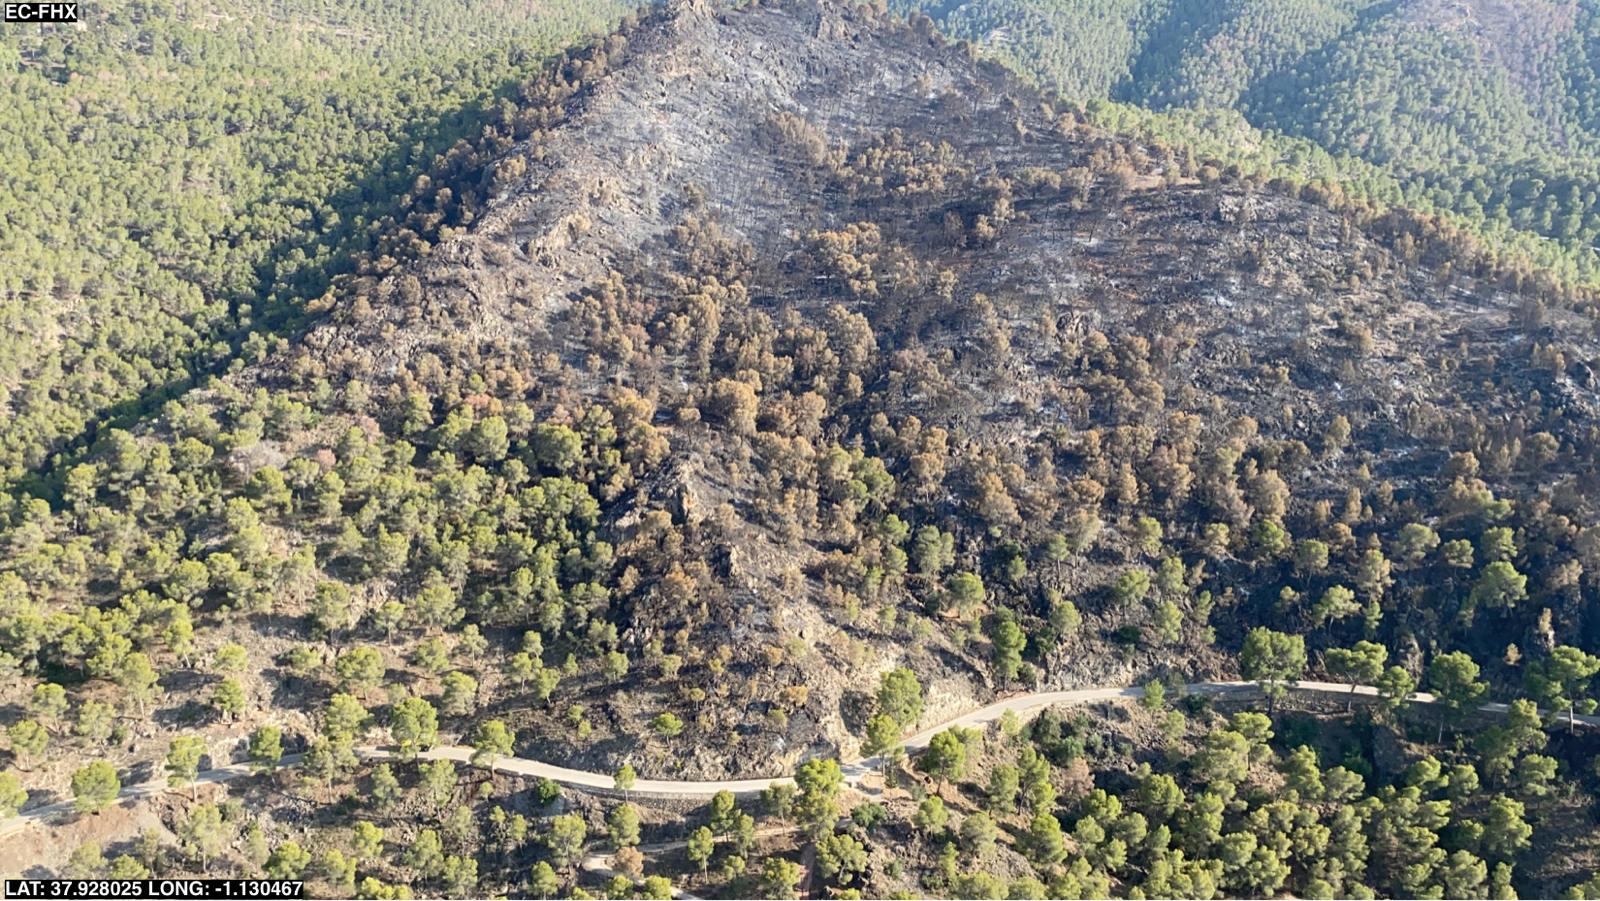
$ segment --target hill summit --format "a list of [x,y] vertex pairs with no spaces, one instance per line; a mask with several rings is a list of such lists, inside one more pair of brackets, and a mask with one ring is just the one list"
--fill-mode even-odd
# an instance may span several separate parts
[[[1363,624],[1421,650],[1477,635],[1470,616],[1385,593],[1365,553],[1465,490],[1530,497],[1595,446],[1594,344],[1573,313],[1519,293],[1463,240],[1400,214],[1340,208],[1337,192],[1248,183],[1169,150],[1112,137],[932,32],[925,18],[903,25],[841,4],[793,2],[720,13],[703,3],[678,3],[571,59],[530,95],[528,137],[506,148],[475,184],[482,210],[418,263],[361,283],[303,342],[242,380],[336,396],[377,435],[404,439],[467,466],[522,461],[524,473],[580,476],[595,488],[593,530],[616,554],[584,569],[559,559],[545,602],[497,600],[520,568],[490,557],[461,578],[464,603],[481,602],[485,626],[568,634],[582,647],[683,664],[668,684],[593,682],[583,690],[616,729],[592,754],[621,756],[654,711],[688,712],[697,741],[679,740],[670,769],[694,774],[784,768],[808,750],[855,746],[875,672],[906,664],[930,684],[930,704],[953,713],[1014,683],[1099,684],[1183,669],[1197,676],[1229,671],[1216,649],[1263,611],[1358,635]],[[1325,546],[1335,561],[1296,580],[1296,538]],[[1370,588],[1337,612],[1315,607],[1327,587],[1360,579]],[[505,423],[508,451],[474,445],[484,420]],[[1587,491],[1562,496],[1588,516]],[[312,452],[291,438],[277,456]]]

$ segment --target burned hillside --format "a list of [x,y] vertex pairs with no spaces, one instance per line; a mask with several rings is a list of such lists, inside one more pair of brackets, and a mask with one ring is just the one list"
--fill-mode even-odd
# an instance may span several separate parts
[[[1596,344],[1586,301],[1544,289],[1441,224],[1345,203],[1335,188],[1255,183],[1186,154],[1109,135],[928,29],[830,2],[780,2],[723,13],[693,2],[642,17],[527,88],[505,129],[416,185],[413,210],[382,258],[327,298],[324,319],[240,371],[171,405],[154,426],[109,441],[92,465],[109,479],[92,495],[19,516],[9,538],[19,610],[30,613],[131,598],[133,622],[215,616],[221,636],[268,649],[258,690],[289,684],[282,703],[314,710],[340,690],[380,703],[382,685],[438,701],[447,734],[491,713],[518,728],[520,749],[603,769],[630,759],[655,774],[781,773],[809,753],[856,750],[879,671],[907,665],[928,685],[930,721],[1014,688],[1238,675],[1233,656],[1247,628],[1264,623],[1306,635],[1314,650],[1376,638],[1413,674],[1438,651],[1471,650],[1497,684],[1517,685],[1557,646],[1597,649],[1592,600],[1600,567],[1595,504]],[[76,646],[47,635],[30,653],[113,684]],[[139,653],[177,667],[189,656],[158,636],[139,639]],[[83,567],[53,566],[65,545],[88,557]]]
[[[1581,558],[1579,525],[1593,515],[1581,483],[1596,409],[1588,326],[1574,312],[1506,289],[1471,252],[1399,218],[1339,209],[1318,191],[1242,182],[1172,152],[1110,138],[916,26],[898,28],[836,6],[716,14],[691,7],[611,48],[613,70],[588,80],[543,140],[510,151],[495,169],[500,193],[473,227],[416,269],[373,287],[372,322],[327,328],[327,356],[305,352],[298,366],[428,397],[519,357],[531,409],[567,415],[623,396],[652,410],[636,484],[605,500],[624,586],[612,609],[624,643],[717,660],[744,676],[730,715],[762,750],[774,736],[848,743],[852,675],[912,659],[960,704],[1006,685],[992,669],[994,623],[1015,617],[1028,633],[1026,678],[1067,685],[1148,676],[1157,658],[1219,673],[1215,644],[1261,613],[1289,616],[1329,634],[1381,632],[1422,653],[1472,635],[1472,568],[1388,558],[1405,525],[1466,537],[1497,524],[1499,494],[1563,523],[1526,541],[1564,566]],[[1531,643],[1543,607],[1580,629],[1577,588],[1534,587],[1535,599],[1483,615],[1525,620]],[[1068,637],[1050,613],[1073,603],[1090,626]],[[1350,583],[1356,609],[1318,610],[1323,594]],[[1148,568],[1158,584],[1142,592],[1117,586]],[[1422,589],[1443,570],[1460,592]],[[511,399],[517,382],[485,393]],[[1087,653],[1110,640],[1120,655]]]

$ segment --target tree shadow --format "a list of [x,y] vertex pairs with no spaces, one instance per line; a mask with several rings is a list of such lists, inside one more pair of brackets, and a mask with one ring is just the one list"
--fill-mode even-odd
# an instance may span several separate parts
[[150,781],[157,776],[156,761],[144,760],[132,764],[121,777],[124,786],[135,785]]
[[175,706],[163,708],[153,711],[150,717],[151,721],[168,729],[176,729],[188,726],[199,726],[209,721],[213,715],[211,708],[195,699],[189,699]]
[[70,800],[68,796],[54,789],[44,788],[29,788],[28,793],[28,800],[21,812],[25,813],[28,811],[61,803]]

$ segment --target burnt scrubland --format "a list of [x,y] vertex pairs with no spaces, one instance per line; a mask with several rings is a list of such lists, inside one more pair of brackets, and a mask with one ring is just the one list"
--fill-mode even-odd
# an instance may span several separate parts
[[[303,750],[298,769],[166,798],[137,843],[108,827],[51,865],[83,871],[304,874],[323,895],[662,893],[666,877],[697,892],[976,896],[1524,896],[1596,893],[1593,740],[1558,716],[1594,710],[1600,423],[1595,297],[1432,217],[1353,200],[1336,185],[1255,179],[1191,151],[1101,130],[1083,108],[1037,91],[914,20],[833,3],[779,2],[726,11],[691,2],[641,14],[524,84],[414,181],[292,329],[64,465],[0,506],[0,644],[8,754],[0,801],[76,799],[94,811],[121,785],[238,756],[268,765]],[[1263,681],[1268,703],[1214,705],[1172,689],[1138,707],[1069,712],[940,739],[870,796],[841,788],[836,766],[1014,691],[1237,678]],[[446,743],[643,778],[799,775],[797,789],[700,808],[598,798],[445,762],[363,763],[356,748],[391,743],[403,753]],[[1311,675],[1380,686],[1380,703],[1353,708],[1280,697],[1279,682]],[[590,851],[683,844],[615,854],[620,881],[581,867]],[[1472,715],[1487,699],[1520,700],[1507,718]],[[1446,703],[1411,709],[1415,688]]]

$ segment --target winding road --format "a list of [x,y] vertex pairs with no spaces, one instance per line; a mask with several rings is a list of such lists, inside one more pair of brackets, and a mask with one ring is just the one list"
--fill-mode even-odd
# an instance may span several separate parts
[[[902,746],[909,755],[925,749],[935,734],[953,727],[980,727],[996,722],[1010,712],[1025,720],[1050,707],[1141,699],[1145,693],[1140,685],[1039,692],[1008,697],[905,737]],[[626,793],[629,797],[703,799],[722,791],[748,797],[774,785],[793,784],[791,776],[703,781],[638,779]],[[491,770],[531,778],[546,778],[563,785],[595,793],[619,795],[612,775],[572,769],[522,757],[499,757],[490,764]],[[1288,692],[1370,700],[1380,695],[1376,687],[1333,682],[1301,681],[1286,684]],[[0,824],[0,839],[31,824],[74,813],[73,802],[67,801],[32,808]],[[1187,693],[1243,699],[1260,696],[1259,686],[1252,682],[1204,682],[1185,685]],[[195,784],[223,783],[255,771],[249,764],[241,763],[206,770],[198,775]],[[885,763],[879,756],[842,764],[846,784],[855,787]],[[163,778],[123,788],[118,800],[138,799],[175,789]],[[471,762],[473,748],[447,745],[420,753],[419,759]],[[366,759],[390,759],[395,753],[378,747],[362,747],[357,752]],[[1600,716],[1568,715],[1562,720],[1587,726],[1600,726]],[[1504,716],[1510,707],[1501,703],[1485,703],[1478,709],[1485,714]],[[1433,695],[1421,692],[1411,695],[1410,703],[1429,705],[1439,703]],[[291,766],[299,762],[299,755],[287,755],[280,765]]]

